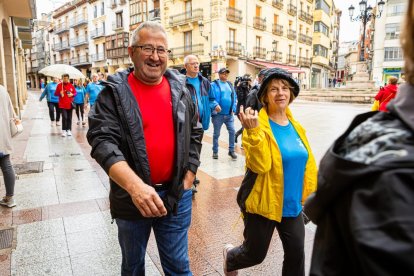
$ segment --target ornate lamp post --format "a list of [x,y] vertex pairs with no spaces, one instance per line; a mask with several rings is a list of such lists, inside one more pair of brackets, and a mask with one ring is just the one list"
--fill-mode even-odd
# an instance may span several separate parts
[[379,13],[378,15],[374,13],[373,12],[373,8],[369,5],[367,8],[367,2],[366,0],[362,0],[359,4],[360,14],[353,18],[355,8],[352,5],[348,8],[349,12],[350,20],[353,21],[362,21],[363,27],[363,36],[361,42],[361,50],[360,54],[359,61],[365,61],[364,52],[365,54],[365,39],[366,25],[368,21],[372,18],[380,18],[385,4],[386,3],[382,0],[377,3],[378,7],[378,11]]

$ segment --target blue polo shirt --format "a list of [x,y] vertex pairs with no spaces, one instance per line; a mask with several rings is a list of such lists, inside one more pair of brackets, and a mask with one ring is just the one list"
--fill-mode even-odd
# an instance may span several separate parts
[[219,79],[218,83],[220,87],[220,106],[222,110],[221,111],[219,114],[225,115],[229,115],[231,113],[232,109],[232,90],[228,83],[220,80]]
[[196,95],[191,95],[194,102],[197,105],[198,109],[198,113],[200,117],[203,113],[203,106],[201,98],[200,84],[200,80],[197,75],[197,77],[193,78],[187,77],[188,82],[194,86],[196,93]]
[[103,87],[101,84],[92,82],[88,84],[86,88],[86,94],[89,94],[89,102],[91,106],[94,105],[95,102],[100,92],[103,88]]

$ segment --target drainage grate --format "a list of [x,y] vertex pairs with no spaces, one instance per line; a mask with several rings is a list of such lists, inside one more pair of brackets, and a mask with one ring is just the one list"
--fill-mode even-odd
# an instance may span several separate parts
[[2,229],[4,230],[0,230],[0,250],[12,247],[13,235],[13,229]]
[[78,153],[71,153],[70,156],[79,156],[82,154]]
[[21,164],[17,164],[13,165],[14,168],[17,175],[28,174],[34,173],[38,173],[43,172],[43,168],[44,162],[42,161],[38,161],[34,162],[29,162]]

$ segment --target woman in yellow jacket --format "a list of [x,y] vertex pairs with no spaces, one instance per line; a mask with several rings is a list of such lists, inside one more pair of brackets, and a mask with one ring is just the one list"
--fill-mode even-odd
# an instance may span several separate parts
[[223,250],[224,260],[224,275],[237,275],[237,270],[261,263],[265,258],[275,227],[278,231],[284,250],[284,258],[282,275],[287,276],[304,275],[304,223],[302,215],[302,206],[308,195],[316,190],[317,182],[317,170],[315,160],[306,137],[304,129],[293,117],[288,106],[299,93],[300,88],[287,72],[281,69],[268,69],[257,96],[264,107],[259,112],[251,109],[241,110],[240,119],[244,128],[243,139],[243,147],[245,151],[247,171],[237,197],[238,202],[242,210],[245,224],[243,244],[237,247],[227,244]]

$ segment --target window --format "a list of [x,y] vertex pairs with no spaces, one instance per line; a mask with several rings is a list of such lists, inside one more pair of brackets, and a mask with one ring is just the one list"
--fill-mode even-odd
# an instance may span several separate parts
[[97,18],[98,8],[96,4],[94,7],[94,18]]
[[385,25],[386,39],[397,39],[399,38],[400,30],[400,25],[397,23],[393,23],[395,24],[387,24]]
[[130,24],[132,25],[146,21],[147,21],[147,0],[130,0]]
[[184,44],[185,52],[191,52],[192,38],[192,31],[186,31],[188,32],[184,32]]
[[274,24],[278,24],[278,22],[279,16],[276,14],[274,14]]
[[326,14],[330,14],[330,7],[327,3],[326,1],[322,0],[316,0],[315,6],[315,10],[323,10]]
[[328,49],[325,47],[321,45],[317,44],[318,45],[314,45],[314,56],[321,56],[327,58],[328,53]]
[[402,49],[398,47],[386,47],[384,48],[385,52],[384,57],[384,61],[399,61],[403,60],[403,56]]
[[388,15],[391,16],[395,16],[404,14],[406,10],[407,9],[405,4],[403,3],[399,3],[401,4],[391,5],[388,8]]
[[260,36],[256,36],[256,47],[260,48],[261,46],[261,37]]
[[105,7],[104,2],[101,2],[101,16],[105,14]]
[[185,12],[191,14],[192,8],[192,2],[190,1],[186,1],[185,4]]
[[235,29],[231,29],[230,27],[229,32],[229,40],[230,42],[234,42],[235,41],[236,31]]
[[325,24],[320,21],[316,21],[314,25],[314,32],[321,32],[327,36],[328,36],[329,30],[329,29]]
[[123,23],[122,12],[118,12],[120,13],[116,13],[116,27],[119,28],[123,27]]

